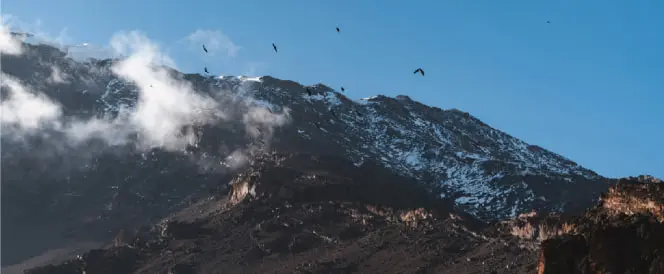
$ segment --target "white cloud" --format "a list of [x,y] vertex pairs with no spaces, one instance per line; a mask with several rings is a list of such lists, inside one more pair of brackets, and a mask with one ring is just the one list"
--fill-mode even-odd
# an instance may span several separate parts
[[130,121],[141,132],[148,143],[173,149],[182,148],[187,145],[195,145],[195,137],[192,131],[181,133],[183,128],[198,125],[210,124],[228,117],[221,110],[217,102],[213,99],[195,91],[189,82],[175,79],[165,67],[155,65],[160,62],[164,62],[170,66],[175,66],[174,62],[167,56],[159,55],[158,46],[152,43],[144,36],[138,32],[116,34],[111,41],[113,48],[120,52],[129,53],[129,57],[115,65],[112,69],[115,74],[136,84],[140,90],[139,100],[134,113],[130,116]]
[[[193,90],[190,83],[173,78],[169,71],[157,63],[165,63],[174,67],[174,62],[167,56],[159,55],[158,46],[138,32],[122,32],[113,36],[110,43],[116,51],[130,56],[112,67],[113,73],[122,78],[135,84],[139,89],[139,98],[135,109],[126,109],[115,118],[65,121],[60,105],[46,96],[8,75],[3,75],[2,84],[10,89],[9,97],[2,102],[2,125],[12,125],[13,133],[31,134],[40,129],[55,129],[66,134],[73,144],[84,142],[93,138],[101,138],[110,145],[125,145],[133,134],[141,135],[140,145],[145,148],[161,147],[173,151],[181,150],[188,145],[195,145],[197,139],[190,127],[208,124],[227,118],[215,100],[201,95]],[[52,81],[60,82],[64,80],[57,67],[53,67]]]
[[0,15],[0,54],[15,55],[22,54],[22,50],[20,41],[16,40],[10,33],[9,26],[5,23],[7,20],[7,16]]
[[229,57],[235,57],[240,48],[240,47],[233,43],[231,39],[220,31],[206,30],[201,30],[199,29],[187,36],[187,40],[190,44],[190,49],[198,51],[203,51],[202,45],[206,45],[205,46],[208,51],[208,54],[214,56],[218,52],[222,51],[226,53]]
[[[220,94],[227,94],[227,99],[213,98],[195,90],[192,84],[175,75],[170,68],[176,68],[175,62],[160,50],[160,46],[138,31],[116,33],[110,40],[110,46],[116,53],[127,57],[111,67],[112,73],[137,87],[138,99],[135,107],[124,107],[116,117],[107,117],[83,119],[64,116],[62,107],[55,98],[49,98],[43,93],[31,86],[3,73],[2,78],[2,86],[8,88],[9,94],[0,104],[3,130],[1,135],[19,137],[53,131],[61,133],[66,137],[65,144],[54,144],[58,153],[68,153],[63,147],[75,147],[92,139],[102,140],[108,146],[134,145],[139,149],[160,148],[171,151],[183,152],[187,146],[197,146],[199,135],[194,128],[198,126],[209,125],[232,120],[244,123],[247,132],[253,139],[260,139],[267,147],[275,129],[290,122],[289,110],[285,109],[279,113],[275,113],[262,106],[249,104],[254,101],[251,97],[239,98],[228,91],[216,91]],[[249,156],[262,148],[258,145],[235,149],[226,163],[228,167],[236,168],[246,163]],[[206,44],[208,50],[225,49],[231,56],[239,49],[226,37],[228,43],[224,43],[221,34],[206,36],[200,34],[207,32],[196,31],[193,39],[202,39],[201,37],[216,37],[217,41]],[[65,75],[58,67],[52,67],[51,77],[45,81],[53,83],[65,83],[73,79],[84,77],[80,75]],[[20,54],[20,43],[12,40],[1,40],[2,52],[12,52],[16,55]],[[43,37],[50,37],[37,30],[33,29],[34,33],[41,33]],[[5,34],[7,28],[3,21],[2,29]],[[212,161],[208,160],[202,161],[208,165]]]
[[56,66],[51,66],[52,71],[50,76],[47,80],[47,82],[54,84],[65,84],[69,82],[70,75],[66,74],[67,73],[62,72],[60,68]]
[[57,123],[62,114],[61,106],[43,94],[31,92],[15,78],[4,73],[0,73],[1,86],[8,88],[9,93],[7,98],[0,105],[1,119],[4,129],[1,134],[15,134],[16,132],[33,133],[38,130],[45,127],[57,127]]
[[31,33],[34,36],[28,39],[28,40],[51,45],[57,47],[61,47],[71,42],[73,40],[67,34],[67,28],[64,28],[59,31],[58,35],[54,36],[44,31],[42,27],[42,21],[38,19],[33,23],[28,23],[23,21],[16,17],[9,14],[2,14],[2,25],[8,28],[12,27],[23,32]]
[[282,126],[290,121],[290,109],[286,108],[280,113],[274,113],[264,107],[250,107],[248,111],[243,114],[243,121],[246,127],[246,132],[250,134],[253,137],[258,137],[264,134],[271,137],[273,133],[274,128]]

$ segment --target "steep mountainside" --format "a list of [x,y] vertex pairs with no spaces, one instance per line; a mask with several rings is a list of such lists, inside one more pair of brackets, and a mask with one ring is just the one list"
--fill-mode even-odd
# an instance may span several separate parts
[[[196,123],[182,135],[197,137],[197,144],[179,147],[177,142],[166,142],[159,146],[145,146],[144,140],[156,141],[161,137],[132,132],[121,139],[123,124],[71,126],[64,132],[61,124],[81,119],[122,117],[132,110],[150,114],[155,109],[144,107],[138,110],[141,100],[161,101],[174,88],[131,81],[117,73],[118,60],[80,62],[69,59],[65,53],[50,46],[24,44],[25,52],[20,56],[2,55],[2,72],[62,105],[63,122],[38,134],[10,138],[11,130],[3,126],[2,151],[2,195],[3,249],[11,247],[15,252],[2,252],[3,264],[12,264],[50,248],[65,244],[60,236],[75,237],[77,241],[94,241],[128,224],[146,224],[223,188],[238,165],[253,154],[265,149],[338,155],[360,165],[369,159],[402,175],[415,178],[436,194],[455,201],[455,206],[481,220],[492,221],[536,209],[540,211],[580,211],[590,205],[608,186],[604,178],[559,155],[526,143],[493,128],[464,112],[429,107],[403,96],[392,98],[380,96],[354,101],[322,84],[306,87],[294,82],[267,77],[209,77],[166,69],[166,78],[180,86],[183,81],[198,93],[212,98],[222,106],[224,119],[214,123]],[[10,85],[2,84],[2,100],[12,99]],[[175,116],[138,122],[150,124],[158,124]],[[177,104],[170,104],[174,112],[192,114]],[[83,134],[94,135],[96,139],[73,142]],[[39,234],[43,239],[26,241]]]
[[471,217],[454,211],[451,200],[438,198],[407,178],[397,176],[384,168],[368,162],[358,167],[348,160],[334,156],[274,153],[261,156],[251,167],[237,176],[228,195],[220,195],[195,204],[171,216],[163,222],[153,227],[119,233],[116,237],[113,247],[92,251],[59,265],[33,269],[27,273],[318,273],[531,273],[535,270],[536,253],[522,252],[515,244],[498,239],[489,239],[471,230],[479,223]]

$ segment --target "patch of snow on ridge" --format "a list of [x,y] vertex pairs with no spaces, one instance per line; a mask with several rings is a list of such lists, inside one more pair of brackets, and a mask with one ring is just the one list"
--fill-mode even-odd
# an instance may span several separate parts
[[258,83],[262,82],[262,77],[254,77],[240,76],[239,78],[243,81],[256,82],[260,82]]
[[377,96],[373,96],[371,97],[361,98],[360,100],[356,100],[352,101],[354,102],[361,105],[365,105],[370,104],[375,102],[371,101],[376,98],[377,98]]

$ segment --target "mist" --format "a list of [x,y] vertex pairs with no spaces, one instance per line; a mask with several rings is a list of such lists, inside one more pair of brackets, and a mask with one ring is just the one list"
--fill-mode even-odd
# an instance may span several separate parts
[[[65,115],[64,105],[55,98],[49,97],[43,89],[49,85],[34,86],[3,72],[0,76],[3,90],[3,99],[0,105],[2,116],[2,136],[4,144],[25,146],[27,151],[34,147],[34,139],[38,137],[40,145],[37,158],[66,161],[78,161],[73,165],[84,166],[81,160],[88,161],[101,153],[144,153],[154,149],[158,149],[187,156],[207,171],[219,172],[240,167],[248,162],[248,157],[258,151],[269,148],[274,130],[291,122],[288,108],[276,112],[254,104],[250,92],[225,90],[221,87],[211,91],[200,91],[175,71],[177,64],[162,50],[160,45],[139,31],[120,31],[110,38],[109,47],[118,56],[125,56],[109,68],[112,76],[135,87],[138,97],[134,106],[118,105],[117,115],[98,115],[90,117],[78,117]],[[191,148],[197,148],[202,137],[202,127],[212,128],[225,123],[240,123],[244,125],[246,137],[256,141],[242,147],[233,147],[225,151],[191,153]],[[3,55],[21,56],[26,53],[25,44],[9,33],[9,27],[3,22],[0,37],[0,50]],[[67,74],[57,66],[50,65],[51,73],[44,83],[53,84],[63,84],[80,76]],[[89,66],[92,74],[100,73],[98,68]],[[248,89],[252,86],[242,85],[239,89]],[[79,92],[71,89],[59,92]]]

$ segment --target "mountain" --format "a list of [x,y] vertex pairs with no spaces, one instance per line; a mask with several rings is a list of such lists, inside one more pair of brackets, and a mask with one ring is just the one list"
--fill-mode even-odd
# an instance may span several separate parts
[[[453,202],[453,208],[483,222],[492,222],[534,210],[539,212],[560,211],[579,213],[596,202],[596,197],[609,188],[609,180],[559,155],[506,134],[459,110],[443,110],[418,103],[407,96],[377,96],[356,101],[322,84],[303,86],[295,82],[268,77],[213,77],[182,73],[170,68],[150,65],[131,71],[121,59],[77,61],[53,46],[23,43],[24,53],[20,55],[2,55],[2,72],[7,76],[2,87],[2,101],[31,98],[40,102],[41,110],[29,109],[29,126],[10,126],[3,116],[2,161],[3,187],[2,191],[3,251],[3,265],[14,264],[52,248],[83,242],[100,245],[120,229],[151,224],[200,200],[227,191],[227,184],[245,163],[266,152],[304,152],[316,155],[331,155],[346,159],[359,166],[369,161],[423,185],[431,194]],[[27,89],[18,97],[18,83]],[[35,121],[36,114],[53,119]],[[35,89],[45,96],[34,96]]]

